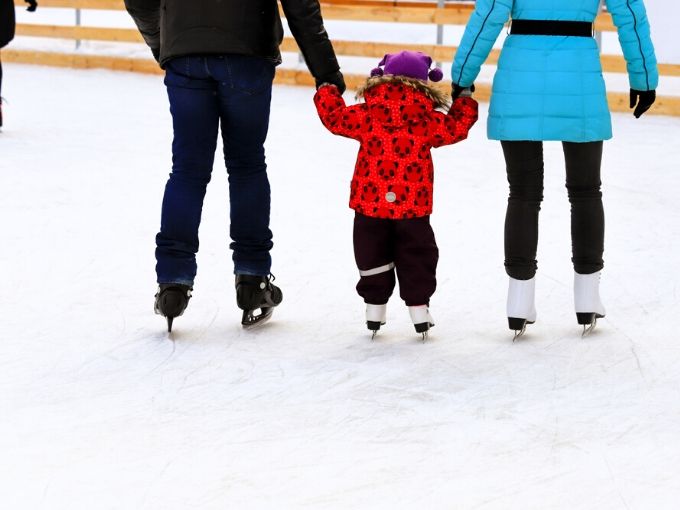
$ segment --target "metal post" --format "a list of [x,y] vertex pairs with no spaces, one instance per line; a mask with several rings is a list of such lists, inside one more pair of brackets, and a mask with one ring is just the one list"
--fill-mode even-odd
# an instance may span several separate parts
[[[443,45],[443,35],[444,29],[443,25],[438,24],[436,28],[436,45],[439,46]],[[437,0],[437,7],[441,9],[444,8],[445,0]],[[436,66],[439,67],[441,66],[441,62],[436,62]]]
[[[81,9],[77,8],[75,10],[75,23],[76,27],[82,26],[81,25]],[[76,38],[75,47],[77,51],[80,48],[81,44],[81,40]]]

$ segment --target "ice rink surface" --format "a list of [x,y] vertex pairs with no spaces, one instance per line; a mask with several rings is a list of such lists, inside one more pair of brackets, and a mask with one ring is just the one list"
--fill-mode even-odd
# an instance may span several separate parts
[[220,156],[206,198],[194,298],[170,337],[152,307],[155,282],[153,250],[163,188],[170,166],[171,121],[161,77],[5,65],[5,129],[0,135],[0,282],[0,507],[6,509],[654,509],[677,509],[680,491],[680,118],[614,114],[615,139],[606,143],[603,174],[607,235],[602,291],[608,314],[591,337],[581,338],[572,305],[568,202],[560,144],[546,144],[546,198],[542,212],[537,295],[538,322],[514,345],[505,320],[506,277],[502,263],[502,229],[507,186],[500,146],[485,137],[486,104],[468,142],[434,151],[436,176],[434,226],[440,248],[439,286],[431,305],[436,325],[427,344],[420,342],[397,295],[391,298],[385,330],[371,343],[363,322],[363,304],[353,289],[357,278],[351,247],[352,212],[346,207],[357,143],[326,133],[315,115],[311,89],[275,86],[267,153],[273,193],[274,271],[285,297],[270,323],[257,331],[242,331],[235,302],[228,238],[227,179]]

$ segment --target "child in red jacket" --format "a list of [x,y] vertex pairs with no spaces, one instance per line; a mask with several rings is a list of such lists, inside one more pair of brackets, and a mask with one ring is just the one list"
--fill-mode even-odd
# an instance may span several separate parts
[[448,107],[449,97],[428,84],[428,80],[439,81],[442,77],[441,69],[430,69],[432,61],[430,57],[419,52],[404,51],[386,55],[356,95],[366,102],[347,107],[337,87],[323,83],[313,98],[323,125],[333,133],[358,140],[361,144],[351,185],[350,207],[355,210],[354,231],[354,252],[360,275],[357,291],[367,304],[366,317],[368,328],[375,334],[385,322],[387,302],[395,287],[395,269],[400,285],[400,295],[407,305],[416,330],[425,337],[433,322],[428,308],[430,298],[435,291],[438,250],[430,223],[433,192],[433,167],[430,149],[456,143],[465,139],[470,129],[477,119],[477,102],[468,96],[456,98],[447,115],[436,109]]

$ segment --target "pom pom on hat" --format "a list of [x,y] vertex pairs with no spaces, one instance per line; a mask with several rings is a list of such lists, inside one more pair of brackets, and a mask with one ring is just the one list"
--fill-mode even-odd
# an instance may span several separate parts
[[438,82],[442,80],[443,78],[443,74],[442,70],[438,68],[433,68],[435,69],[430,70],[428,74],[429,79],[433,82]]

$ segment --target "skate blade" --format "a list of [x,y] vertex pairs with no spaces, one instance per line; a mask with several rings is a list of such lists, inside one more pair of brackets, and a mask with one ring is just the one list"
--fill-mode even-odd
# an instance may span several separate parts
[[168,330],[168,334],[172,332],[172,328],[174,317],[166,317],[167,321]]
[[535,323],[533,321],[529,321],[525,319],[521,318],[508,318],[509,325],[510,329],[514,331],[514,335],[512,340],[514,344],[514,342],[525,334],[526,330],[526,325]]
[[414,325],[416,332],[421,334],[421,341],[424,342],[428,339],[429,331],[434,325],[434,323],[429,322],[426,322],[422,323],[414,324]]
[[375,321],[366,321],[366,323],[368,330],[372,332],[371,340],[373,341],[381,327],[381,326],[385,325],[385,322]]
[[273,308],[261,308],[262,312],[258,315],[254,315],[252,310],[245,310],[243,313],[242,320],[241,324],[244,329],[254,329],[259,327],[263,325],[270,320],[273,313]]
[[595,316],[595,317],[590,325],[583,325],[583,331],[581,335],[582,338],[585,338],[589,336],[595,328],[597,324],[597,316]]
[[518,339],[523,336],[526,330],[526,323],[524,323],[524,324],[520,330],[515,330],[515,332],[512,341],[513,343]]
[[604,318],[604,316],[596,313],[577,313],[577,319],[579,324],[583,325],[583,329],[581,337],[584,338],[590,335],[596,327],[598,319]]

